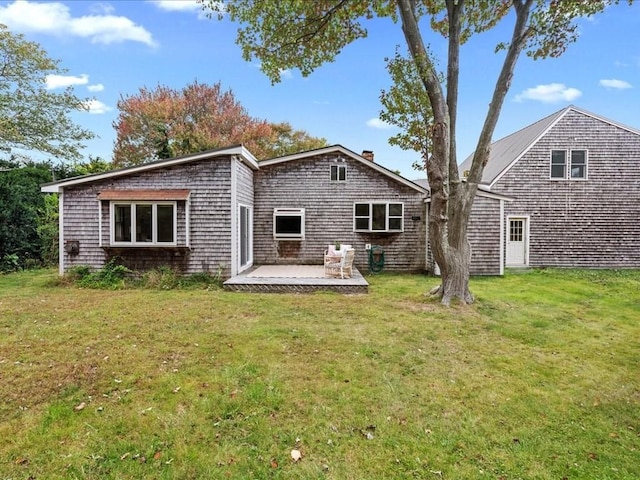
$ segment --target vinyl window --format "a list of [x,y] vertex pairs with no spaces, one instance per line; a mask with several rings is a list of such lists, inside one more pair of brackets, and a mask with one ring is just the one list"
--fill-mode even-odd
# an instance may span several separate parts
[[552,150],[551,157],[550,178],[557,180],[585,180],[587,177],[587,154],[586,150]]
[[279,209],[274,209],[273,222],[273,233],[275,239],[286,240],[300,240],[304,239],[305,229],[305,209],[289,209],[281,208]]
[[382,202],[370,202],[366,203],[354,203],[354,230],[361,232],[403,232],[403,227],[404,207],[402,203]]
[[176,202],[111,202],[110,228],[112,245],[129,246],[175,245],[177,236],[176,227]]
[[332,182],[342,182],[346,181],[346,165],[330,165],[330,178]]

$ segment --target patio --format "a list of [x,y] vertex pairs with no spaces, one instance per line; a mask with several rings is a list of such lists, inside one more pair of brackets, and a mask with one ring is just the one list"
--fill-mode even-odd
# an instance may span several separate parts
[[308,293],[318,291],[333,291],[345,294],[359,294],[368,293],[368,283],[359,271],[354,266],[352,277],[343,279],[325,276],[323,265],[263,265],[244,272],[227,280],[224,284],[225,290],[261,293]]

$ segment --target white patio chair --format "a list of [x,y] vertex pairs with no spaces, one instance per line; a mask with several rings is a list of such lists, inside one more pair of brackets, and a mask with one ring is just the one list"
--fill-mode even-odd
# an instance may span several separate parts
[[325,258],[324,267],[325,275],[332,276],[340,276],[342,279],[347,278],[351,278],[353,261],[355,256],[355,249],[350,248],[343,251],[341,256],[330,256],[325,251]]

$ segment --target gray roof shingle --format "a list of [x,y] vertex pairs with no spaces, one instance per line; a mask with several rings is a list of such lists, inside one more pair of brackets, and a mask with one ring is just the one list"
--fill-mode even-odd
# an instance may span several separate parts
[[[489,160],[483,172],[482,181],[483,184],[490,184],[508,167],[524,153],[563,115],[572,107],[569,106],[542,119],[520,130],[492,143],[491,147]],[[463,176],[465,171],[470,169],[473,157],[473,153],[459,166],[459,170]]]

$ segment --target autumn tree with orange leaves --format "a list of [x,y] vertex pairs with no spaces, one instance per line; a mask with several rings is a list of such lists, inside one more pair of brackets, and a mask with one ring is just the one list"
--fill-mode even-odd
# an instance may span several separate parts
[[120,113],[113,125],[117,133],[113,158],[113,166],[122,167],[135,165],[159,159],[175,157],[221,147],[242,144],[259,159],[263,159],[327,145],[325,139],[313,137],[300,130],[295,130],[287,123],[271,123],[266,120],[253,118],[235,97],[231,90],[223,91],[220,83],[209,85],[195,81],[179,91],[159,84],[154,90],[143,86],[136,95],[122,96],[117,105]]

